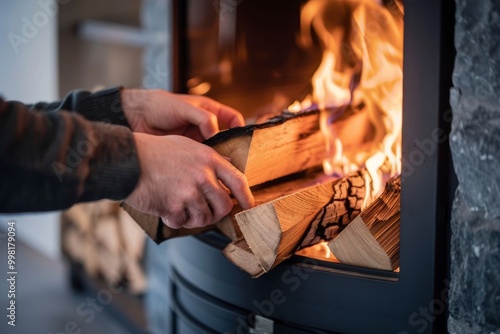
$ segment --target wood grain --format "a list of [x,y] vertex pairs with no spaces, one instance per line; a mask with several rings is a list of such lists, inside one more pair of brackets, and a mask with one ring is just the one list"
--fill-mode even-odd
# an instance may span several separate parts
[[401,179],[398,177],[388,181],[384,191],[379,197],[333,240],[329,244],[331,251],[342,263],[364,267],[385,270],[394,270],[399,267],[399,260],[400,238],[399,234],[400,220],[400,207]]

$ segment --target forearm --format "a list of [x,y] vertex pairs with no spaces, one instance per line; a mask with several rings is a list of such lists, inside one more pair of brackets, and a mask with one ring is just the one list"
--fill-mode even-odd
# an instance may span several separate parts
[[66,95],[62,100],[50,103],[41,102],[31,105],[27,105],[27,108],[34,110],[48,112],[54,112],[64,110],[69,111],[73,111],[81,115],[88,120],[126,126],[130,127],[123,111],[121,95],[123,89],[118,87],[97,91],[93,93],[88,91],[80,90],[75,90]]
[[66,208],[75,203],[106,198],[118,200],[126,198],[133,190],[139,177],[140,169],[135,145],[131,131],[125,127],[89,121],[76,114],[62,111],[45,113],[30,111],[23,104],[0,101],[0,173],[3,179],[0,186],[0,212],[16,212],[56,210]]

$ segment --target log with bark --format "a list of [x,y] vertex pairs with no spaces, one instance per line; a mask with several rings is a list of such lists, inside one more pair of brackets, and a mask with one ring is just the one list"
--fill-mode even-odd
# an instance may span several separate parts
[[383,193],[368,207],[348,226],[333,240],[329,243],[329,247],[334,255],[343,263],[363,267],[385,270],[396,270],[399,266],[399,252],[400,240],[399,236],[400,218],[400,205],[401,183],[400,176],[388,181]]
[[220,133],[206,141],[206,144],[212,147],[220,154],[230,158],[233,165],[245,174],[250,187],[256,185],[320,165],[324,159],[325,141],[324,137],[319,129],[319,111],[313,111],[299,114],[285,113],[266,122],[227,130]]

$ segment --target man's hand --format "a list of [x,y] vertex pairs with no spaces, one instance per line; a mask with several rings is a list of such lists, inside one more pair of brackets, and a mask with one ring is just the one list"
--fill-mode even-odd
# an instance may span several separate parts
[[255,203],[244,175],[211,148],[184,137],[175,135],[161,137],[138,133],[134,133],[138,153],[141,166],[141,175],[136,188],[125,201],[133,207],[143,212],[160,216],[165,224],[172,228],[191,228],[204,226],[216,222],[231,212],[233,205],[231,198],[221,183],[230,190],[243,209],[251,208]]
[[198,141],[207,139],[219,132],[218,121],[229,127],[244,126],[244,119],[238,111],[217,102],[207,97],[175,94],[160,90],[123,89],[121,95],[124,113],[133,131],[156,135],[182,135]]

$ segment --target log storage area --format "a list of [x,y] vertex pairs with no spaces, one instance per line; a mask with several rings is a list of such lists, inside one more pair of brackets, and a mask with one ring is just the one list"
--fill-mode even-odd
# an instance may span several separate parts
[[78,204],[63,212],[62,217],[61,231],[62,249],[64,253],[74,264],[82,266],[86,274],[93,279],[100,279],[110,286],[125,285],[127,293],[138,297],[146,290],[146,280],[143,262],[145,239],[144,233],[130,215],[120,208],[118,202],[104,200],[98,202]]
[[140,332],[147,326],[147,321],[143,298],[148,289],[145,264],[145,255],[146,237],[143,231],[132,217],[120,207],[120,203],[107,200],[85,203],[75,205],[61,214],[61,247],[63,254],[69,265],[69,276],[72,289],[80,293],[85,293],[94,297],[99,295],[99,291],[122,291],[113,295],[113,303],[109,310],[122,323],[133,331]]
[[[296,251],[321,242],[331,241],[330,249],[347,263],[385,270],[393,270],[398,266],[399,244],[399,214],[398,180],[390,182],[388,187],[379,199],[372,198],[373,181],[369,172],[362,168],[341,178],[334,178],[325,176],[321,168],[325,153],[325,139],[319,127],[319,111],[310,111],[297,114],[286,113],[264,123],[226,130],[207,140],[206,144],[212,147],[220,154],[228,158],[247,178],[256,201],[256,207],[242,212],[236,202],[231,214],[214,225],[198,229],[172,229],[163,224],[160,218],[142,213],[122,202],[122,206],[153,240],[159,243],[171,238],[200,233],[216,227],[232,241],[222,252],[232,263],[254,277],[258,277],[293,255]],[[373,248],[386,255],[384,265],[371,264],[372,257],[368,256],[364,262],[353,261],[357,252],[372,252]],[[362,146],[366,138],[351,136],[344,131],[347,150]],[[339,121],[337,134],[342,134],[342,121]],[[368,233],[371,237],[371,243],[366,242]],[[355,227],[349,229],[349,223],[356,223]],[[387,233],[385,223],[391,226]],[[338,249],[349,249],[344,252]]]

